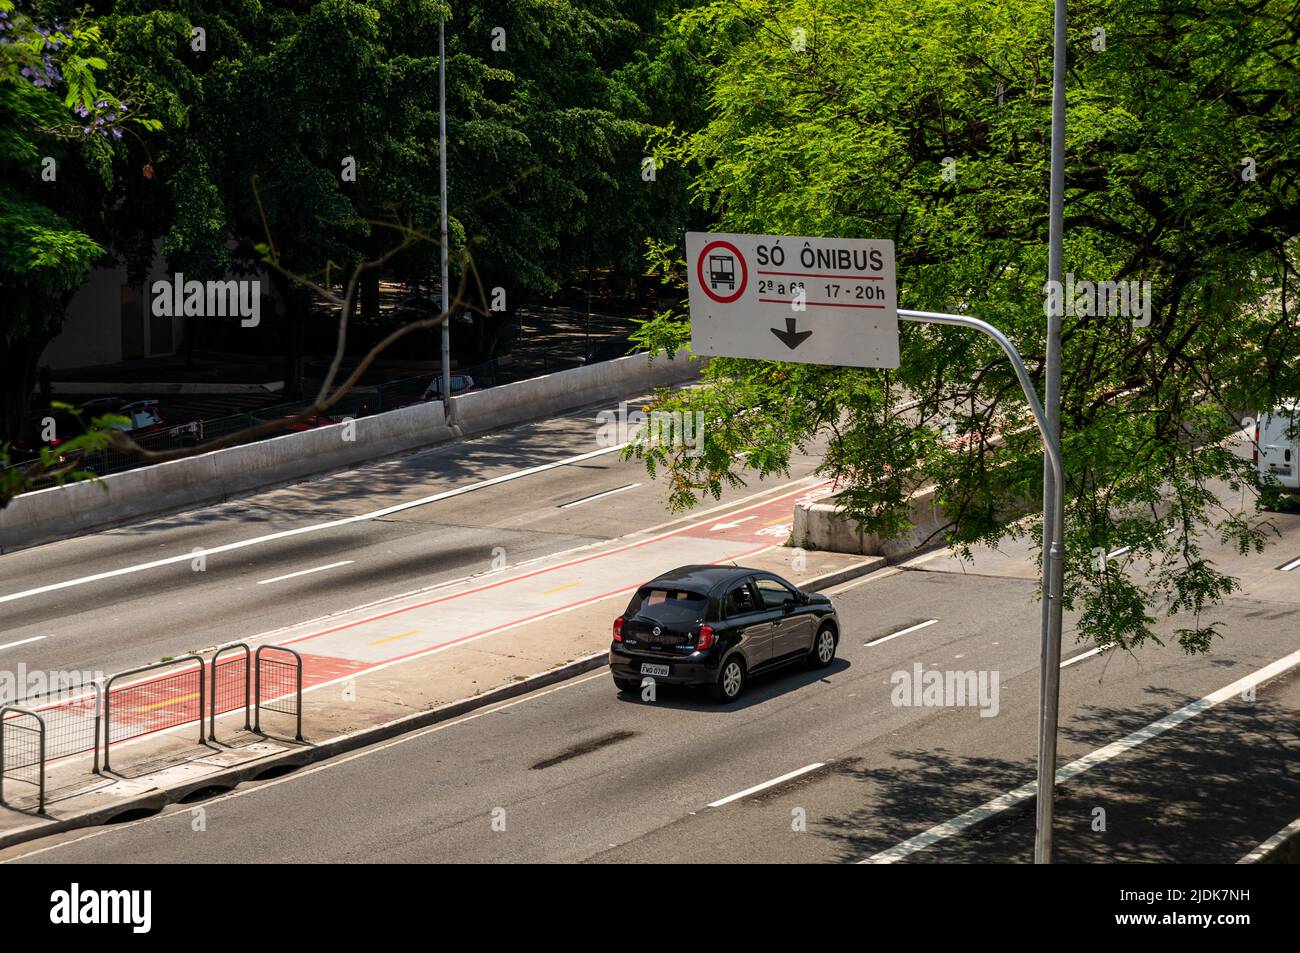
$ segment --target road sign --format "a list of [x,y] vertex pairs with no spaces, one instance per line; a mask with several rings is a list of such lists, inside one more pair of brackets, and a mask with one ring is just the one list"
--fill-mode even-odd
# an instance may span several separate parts
[[691,232],[686,235],[689,298],[693,348],[696,354],[848,366],[894,368],[899,367],[897,301],[893,241],[879,240],[774,236]]

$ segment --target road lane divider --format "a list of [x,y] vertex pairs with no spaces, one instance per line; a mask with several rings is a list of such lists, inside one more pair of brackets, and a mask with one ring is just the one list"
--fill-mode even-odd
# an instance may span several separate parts
[[864,643],[865,647],[875,646],[899,637],[928,627],[938,622],[938,619],[931,619],[903,629],[875,640]]
[[1238,864],[1258,863],[1290,839],[1294,837],[1300,836],[1300,818],[1298,818],[1257,846],[1247,854],[1237,861]]
[[581,583],[576,581],[563,585],[554,587],[543,591],[541,595],[550,595],[579,586]]
[[640,483],[633,483],[598,493],[561,504],[556,508],[570,508],[604,498],[619,493],[639,487],[643,484]]
[[[1221,703],[1290,670],[1300,664],[1300,649],[1233,682],[1228,685],[1058,769],[1055,776],[1055,784],[1066,782],[1096,766],[1132,751],[1144,743],[1190,720]],[[1037,795],[1037,781],[1026,784],[880,852],[866,858],[858,863],[895,863],[1032,799]]]
[[0,650],[12,648],[46,639],[46,636],[37,636],[29,638],[1,645],[0,646]]
[[422,631],[417,628],[395,635],[382,638],[368,643],[372,646],[385,644],[415,635]]
[[270,584],[319,572],[347,565],[353,564],[355,560],[345,560],[322,566],[291,573],[260,581],[256,584],[261,585]]
[[741,791],[711,803],[707,806],[717,808],[744,798],[815,770],[824,766],[824,762],[817,762]]
[[1102,649],[1097,647],[1075,656],[1061,662],[1059,667],[1063,668],[1086,659],[1097,655],[1101,653]]

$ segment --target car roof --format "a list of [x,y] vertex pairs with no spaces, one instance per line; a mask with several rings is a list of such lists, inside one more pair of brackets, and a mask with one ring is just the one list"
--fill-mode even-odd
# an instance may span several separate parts
[[646,583],[643,588],[661,586],[670,584],[686,590],[707,593],[721,585],[745,578],[764,571],[743,567],[705,564],[683,566],[665,573]]

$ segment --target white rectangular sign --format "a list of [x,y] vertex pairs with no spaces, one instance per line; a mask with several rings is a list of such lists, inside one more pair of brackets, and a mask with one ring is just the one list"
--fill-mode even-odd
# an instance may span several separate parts
[[899,366],[897,303],[893,241],[689,232],[686,236],[689,299],[693,351],[698,354],[845,366],[895,368]]

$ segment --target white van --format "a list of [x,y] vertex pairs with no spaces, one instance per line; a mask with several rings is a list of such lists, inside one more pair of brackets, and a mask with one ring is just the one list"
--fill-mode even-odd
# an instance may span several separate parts
[[1253,453],[1255,464],[1261,475],[1268,475],[1283,489],[1300,491],[1300,441],[1288,438],[1287,431],[1296,424],[1295,417],[1300,402],[1294,402],[1274,408],[1271,413],[1262,414],[1256,424],[1254,436],[1255,447]]

